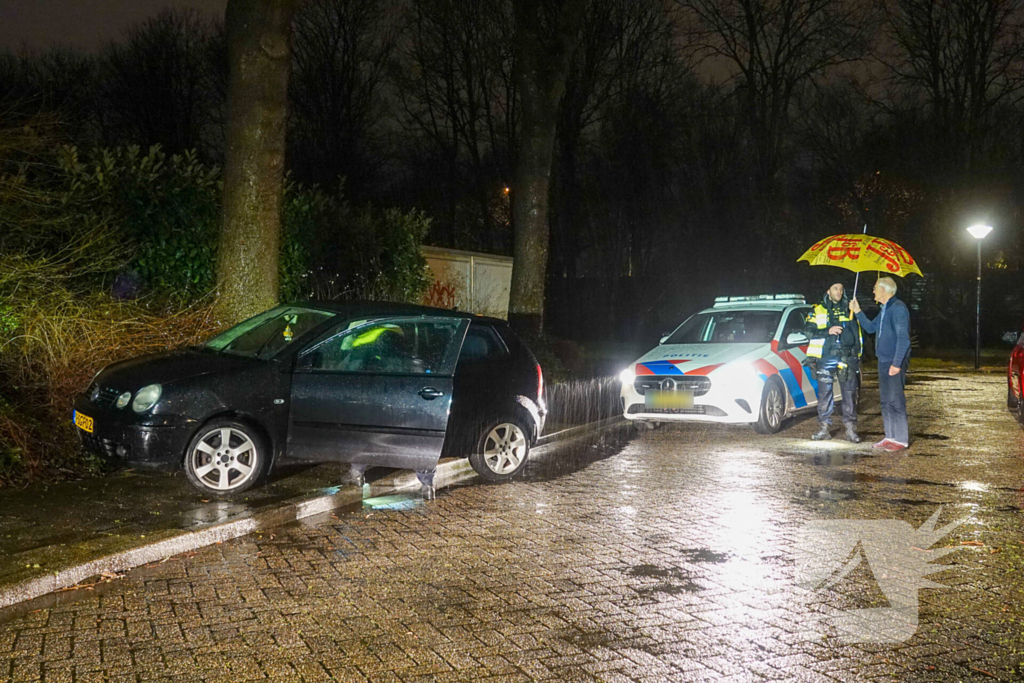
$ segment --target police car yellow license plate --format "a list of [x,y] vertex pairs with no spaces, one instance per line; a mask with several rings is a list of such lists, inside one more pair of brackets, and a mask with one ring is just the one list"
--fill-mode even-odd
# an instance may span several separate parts
[[75,426],[89,433],[93,433],[94,429],[94,419],[76,411],[73,412],[73,419]]
[[650,390],[645,393],[645,404],[646,408],[662,409],[685,409],[692,408],[694,403],[694,396],[692,391],[672,391]]

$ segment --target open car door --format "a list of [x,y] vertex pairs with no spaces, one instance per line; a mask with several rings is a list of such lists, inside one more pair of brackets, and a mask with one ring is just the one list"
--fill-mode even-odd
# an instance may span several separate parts
[[335,327],[300,352],[292,377],[288,442],[288,455],[302,459],[327,460],[418,470],[432,470],[438,462],[444,441],[452,397],[454,372],[469,323],[469,319],[428,316],[403,316],[361,321],[348,321]]

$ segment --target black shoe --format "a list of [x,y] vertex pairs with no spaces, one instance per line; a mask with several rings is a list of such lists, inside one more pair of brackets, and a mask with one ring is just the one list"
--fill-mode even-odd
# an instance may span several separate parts
[[821,423],[818,431],[811,436],[811,439],[817,441],[827,440],[831,439],[830,426],[825,423]]
[[861,437],[857,434],[853,425],[846,424],[845,427],[845,432],[847,440],[853,443],[859,443],[862,441]]

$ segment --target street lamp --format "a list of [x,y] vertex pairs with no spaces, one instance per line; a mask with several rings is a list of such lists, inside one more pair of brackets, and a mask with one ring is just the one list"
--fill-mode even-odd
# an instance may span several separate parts
[[975,369],[980,368],[980,333],[981,279],[981,241],[992,231],[993,227],[983,224],[976,224],[966,229],[977,240],[977,263],[976,318],[976,337],[975,360]]

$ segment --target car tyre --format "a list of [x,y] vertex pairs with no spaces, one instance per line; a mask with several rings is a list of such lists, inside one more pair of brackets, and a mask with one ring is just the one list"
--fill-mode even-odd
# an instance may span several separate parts
[[246,423],[229,419],[215,419],[202,426],[190,441],[185,453],[184,470],[189,483],[208,495],[222,498],[234,496],[250,489],[262,481],[270,461],[270,455],[266,440],[257,429]]
[[1007,390],[1007,408],[1013,412],[1017,412],[1020,402],[1018,398],[1014,396],[1012,383],[1012,379],[1008,379]]
[[482,479],[493,482],[510,480],[526,466],[530,451],[530,430],[524,421],[518,418],[493,420],[485,423],[479,431],[474,448],[469,458],[470,464]]
[[780,381],[773,377],[765,385],[763,392],[757,421],[753,426],[755,431],[762,434],[774,434],[780,431],[785,416],[786,398],[785,390]]

